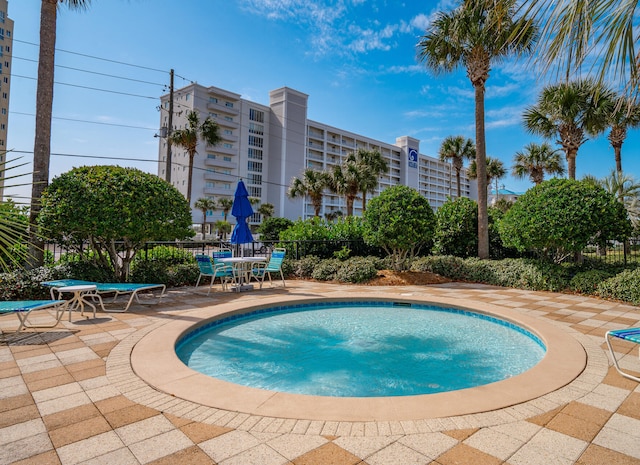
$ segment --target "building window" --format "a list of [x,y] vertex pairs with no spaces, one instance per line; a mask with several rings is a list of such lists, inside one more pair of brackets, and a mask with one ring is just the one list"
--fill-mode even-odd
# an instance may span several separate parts
[[209,97],[209,103],[218,103],[218,99],[214,97]]
[[250,197],[261,198],[262,196],[262,188],[260,187],[248,186],[247,189]]
[[223,159],[223,161],[227,162],[231,162],[232,160],[232,158],[228,156],[224,156]]
[[210,159],[216,159],[216,155],[214,154],[207,154],[207,158]]
[[249,114],[249,118],[251,121],[255,121],[261,123],[265,122],[264,121],[264,112],[256,109],[250,109]]
[[3,114],[1,115],[5,115],[7,114],[7,110],[6,108],[2,108],[1,113]]
[[233,131],[228,129],[225,129],[224,132],[225,135],[233,135]]
[[190,94],[186,94],[185,96],[185,100],[188,101],[190,100]]
[[206,188],[215,188],[215,183],[213,182],[206,182],[205,185]]
[[225,106],[229,108],[233,108],[234,106],[235,105],[231,102],[227,102],[229,101],[225,102]]
[[233,122],[233,117],[230,116],[226,116],[225,115],[224,120],[229,122]]
[[248,151],[248,158],[252,159],[261,160],[262,160],[263,156],[263,151],[260,149],[253,148],[249,148]]
[[249,184],[258,184],[258,185],[262,184],[262,175],[258,174],[249,174],[248,176],[248,180],[247,180]]
[[229,143],[224,143],[223,146],[224,148],[231,149],[233,148],[233,145]]
[[248,142],[250,146],[251,145],[258,147],[263,147],[263,139],[262,137],[254,136],[249,136]]
[[264,126],[260,124],[253,123],[249,123],[249,132],[253,134],[257,134],[262,135],[264,134]]
[[251,171],[259,173],[263,172],[262,171],[262,163],[260,162],[249,161],[248,164],[248,170]]

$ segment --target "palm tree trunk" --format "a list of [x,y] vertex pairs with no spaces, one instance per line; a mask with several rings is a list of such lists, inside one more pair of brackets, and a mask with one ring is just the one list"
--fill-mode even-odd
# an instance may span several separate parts
[[457,191],[457,198],[460,198],[461,196],[461,175],[460,170],[456,169],[456,173]]
[[40,42],[36,102],[37,107],[36,112],[34,149],[34,170],[32,180],[32,189],[29,222],[29,268],[34,268],[42,265],[44,261],[43,241],[37,236],[37,225],[36,221],[41,207],[40,202],[43,191],[48,186],[50,157],[51,124],[53,99],[57,6],[57,0],[41,0]]
[[487,208],[487,200],[486,147],[484,119],[484,83],[474,84],[475,96],[475,114],[476,136],[476,168],[478,188],[478,257],[481,259],[489,259],[489,253],[488,223]]
[[576,152],[572,149],[571,148],[567,154],[568,177],[570,179],[576,180]]
[[195,156],[195,152],[193,153],[189,153],[189,161],[188,174],[187,193],[187,197],[186,197],[190,207],[191,207],[192,182],[193,169],[193,165]]

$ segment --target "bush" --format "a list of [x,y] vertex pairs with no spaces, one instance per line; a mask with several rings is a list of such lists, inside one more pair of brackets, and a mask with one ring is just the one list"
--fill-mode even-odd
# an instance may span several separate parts
[[260,235],[260,239],[266,241],[278,241],[280,238],[280,233],[291,227],[294,223],[290,220],[286,218],[275,217],[271,217],[264,220],[257,229],[257,231]]
[[150,260],[159,262],[163,262],[169,266],[172,265],[195,263],[195,259],[192,251],[172,246],[156,246],[148,250],[142,250],[138,252],[131,265],[133,269],[139,262]]
[[631,225],[623,205],[611,194],[607,193],[604,189],[589,182],[569,179],[550,179],[528,190],[509,210],[499,223],[500,236],[507,247],[513,247],[520,251],[533,251],[544,259],[558,263],[575,253],[581,252],[587,245],[596,241],[601,244],[609,240],[623,240],[631,233]]
[[71,261],[57,265],[58,271],[61,274],[67,279],[73,279],[97,282],[116,282],[117,280],[112,269],[92,260],[83,260],[79,261]]
[[634,305],[640,305],[640,268],[633,270],[625,270],[615,276],[608,279],[598,285],[597,291],[600,296],[606,298],[610,298],[629,302]]
[[579,272],[569,281],[569,288],[577,292],[588,294],[596,294],[599,284],[614,276],[610,272],[603,270],[589,270],[587,271]]
[[42,300],[51,298],[49,289],[41,285],[40,282],[68,278],[61,269],[57,268],[40,267],[35,269],[26,271],[22,269],[0,274],[0,300],[4,301],[13,300]]
[[138,262],[130,277],[130,281],[140,283],[164,284],[168,287],[178,287],[188,285],[195,285],[199,276],[199,267],[194,263],[171,265],[167,266],[166,262],[153,260],[147,260]]
[[416,271],[424,271],[433,273],[456,280],[464,280],[466,276],[464,270],[464,259],[453,256],[431,256],[427,257],[421,257],[414,260],[411,265],[411,270]]
[[311,276],[314,279],[321,281],[330,281],[336,279],[336,275],[341,267],[343,266],[343,262],[337,259],[326,259],[317,264],[313,270]]
[[293,268],[293,273],[296,277],[305,279],[311,277],[314,269],[319,262],[320,262],[320,258],[316,256],[310,255],[304,257],[296,262]]
[[463,197],[454,200],[449,199],[437,210],[436,215],[437,226],[434,238],[434,251],[439,254],[446,255],[453,255],[461,257],[474,256],[477,252],[477,236],[478,232],[477,209],[477,203],[470,199]]
[[342,263],[342,265],[336,274],[336,279],[341,282],[358,283],[369,281],[377,275],[377,270],[373,260],[368,257],[354,257]]

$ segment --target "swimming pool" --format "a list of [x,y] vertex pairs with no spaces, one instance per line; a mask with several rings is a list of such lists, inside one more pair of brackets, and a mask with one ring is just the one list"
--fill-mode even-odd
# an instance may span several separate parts
[[510,378],[526,371],[535,365],[544,357],[545,347],[540,338],[524,328],[491,316],[454,308],[397,301],[343,301],[317,303],[291,306],[275,306],[247,314],[212,321],[183,337],[176,346],[177,355],[189,367],[204,374],[236,384],[274,391],[319,396],[360,397],[406,396],[437,393],[480,386]]

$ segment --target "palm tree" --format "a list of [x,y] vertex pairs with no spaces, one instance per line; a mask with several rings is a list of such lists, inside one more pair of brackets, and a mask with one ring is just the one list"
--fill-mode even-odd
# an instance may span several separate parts
[[203,241],[205,238],[206,226],[207,222],[206,220],[207,212],[216,208],[217,204],[214,198],[206,197],[197,199],[194,205],[195,208],[201,210],[203,215],[202,231],[202,235]]
[[33,168],[31,202],[29,217],[29,266],[33,267],[42,266],[44,259],[43,241],[38,237],[36,219],[40,210],[40,199],[44,190],[48,186],[49,175],[51,131],[54,79],[55,53],[57,13],[58,5],[65,5],[71,10],[79,10],[88,7],[90,0],[41,0],[40,40],[36,97],[36,112]]
[[608,193],[616,195],[624,206],[634,227],[637,228],[640,223],[640,183],[637,182],[634,177],[614,170],[610,175],[598,182]]
[[523,3],[526,7],[526,14],[542,23],[538,62],[543,63],[544,71],[553,67],[557,69],[557,75],[567,78],[578,73],[588,58],[596,67],[598,83],[602,84],[613,77],[617,77],[629,94],[638,94],[637,37],[634,27],[638,0],[529,0]]
[[345,196],[346,206],[346,217],[353,216],[353,206],[358,195],[361,191],[362,181],[366,182],[364,173],[357,161],[353,158],[346,157],[340,165],[334,165],[330,175],[329,186],[331,190],[337,194]]
[[314,209],[314,216],[319,217],[322,206],[322,202],[324,191],[328,186],[328,175],[323,171],[308,168],[304,170],[301,178],[296,177],[292,178],[290,185],[287,192],[288,197],[295,198],[309,196]]
[[567,159],[569,179],[575,179],[576,169],[576,159],[579,147],[587,140],[585,134],[596,136],[604,131],[607,125],[610,112],[612,99],[609,91],[590,79],[584,79],[567,83],[562,83],[545,87],[539,97],[537,104],[525,110],[523,117],[526,129],[533,134],[537,134],[550,139],[557,136]]
[[267,219],[273,216],[275,212],[275,207],[273,204],[269,203],[263,203],[258,207],[257,212],[265,219]]
[[461,171],[464,164],[464,160],[470,160],[474,157],[476,149],[471,139],[458,135],[459,136],[449,136],[443,140],[439,150],[439,157],[441,161],[451,160],[452,165],[456,172],[457,194],[457,198],[461,197]]
[[609,119],[610,130],[608,139],[614,151],[617,172],[622,174],[621,153],[622,146],[627,136],[627,130],[640,127],[640,105],[634,102],[627,97],[622,96],[618,96],[612,106],[612,110]]
[[220,208],[223,212],[223,221],[227,222],[228,216],[229,213],[233,205],[233,199],[231,198],[220,198],[217,203]]
[[[492,179],[496,181],[495,191],[496,193],[496,199],[498,199],[498,181],[506,175],[506,170],[502,161],[488,156],[486,158],[486,167],[485,172],[487,189],[491,184]],[[478,179],[479,174],[476,161],[472,160],[468,169],[468,177],[471,179]]]
[[172,144],[176,145],[185,149],[189,157],[187,191],[187,200],[191,205],[192,180],[194,159],[197,152],[196,149],[200,137],[208,144],[213,145],[217,144],[222,140],[219,131],[219,127],[214,120],[208,117],[201,123],[197,112],[192,110],[187,113],[188,126],[183,129],[175,130],[170,135]]
[[485,259],[489,257],[488,219],[487,212],[487,186],[485,182],[486,156],[486,146],[484,116],[484,104],[485,84],[490,74],[492,62],[498,61],[516,53],[531,53],[536,40],[536,29],[532,22],[524,17],[516,18],[516,0],[463,0],[460,6],[450,13],[440,12],[419,42],[419,58],[430,69],[435,72],[451,72],[460,66],[464,66],[475,92],[476,161],[479,168],[478,191],[478,257]]
[[547,142],[541,144],[531,143],[525,146],[523,151],[516,152],[512,172],[514,176],[520,178],[529,177],[532,182],[536,185],[540,184],[544,179],[545,173],[552,175],[564,175],[565,169],[560,155],[559,150],[554,150]]
[[368,192],[372,192],[379,186],[379,176],[389,171],[389,163],[378,150],[368,150],[360,148],[354,153],[350,153],[345,159],[358,165],[361,175],[361,179],[359,188],[362,193],[362,208],[363,214],[366,209],[366,196]]

